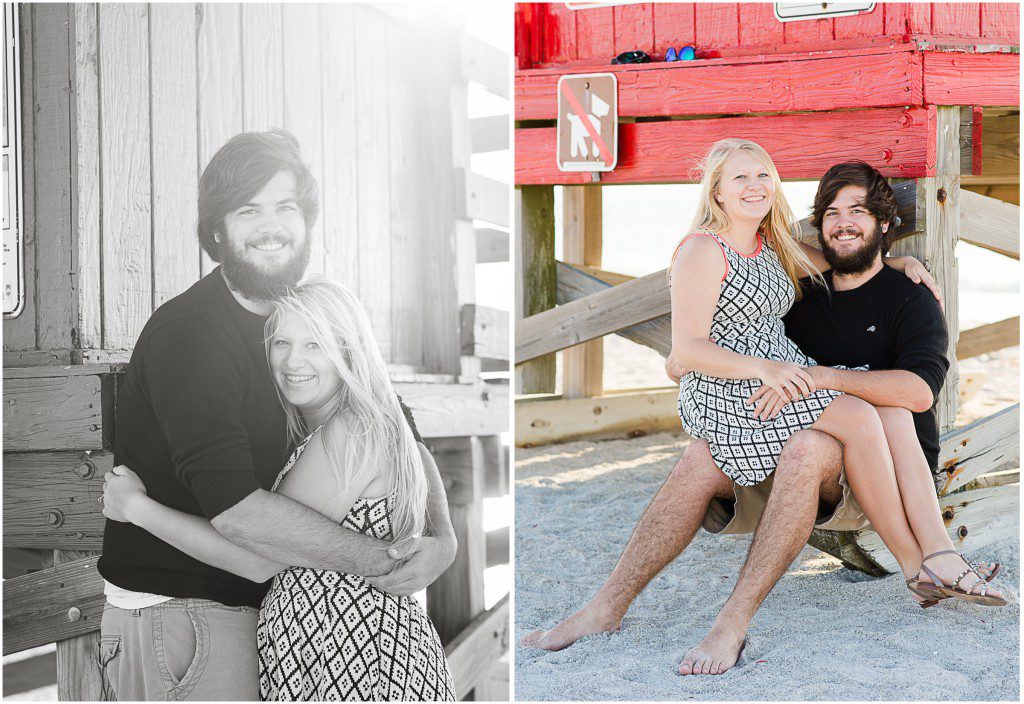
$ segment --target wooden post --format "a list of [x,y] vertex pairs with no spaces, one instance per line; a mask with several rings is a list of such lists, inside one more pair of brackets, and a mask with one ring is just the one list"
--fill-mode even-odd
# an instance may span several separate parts
[[958,276],[955,247],[958,240],[960,220],[959,194],[960,188],[960,124],[959,107],[936,107],[936,176],[918,179],[918,228],[922,234],[903,239],[893,245],[891,255],[913,255],[928,265],[942,292],[949,338],[947,353],[950,365],[945,384],[939,396],[937,410],[940,433],[954,427],[957,411],[959,376],[956,348],[959,335],[958,314]]
[[[557,288],[554,255],[554,195],[552,186],[525,186],[516,188],[516,225],[515,229],[516,247],[516,319],[520,320],[555,307]],[[555,389],[555,358],[552,353],[516,367],[516,394],[553,393]]]
[[[97,654],[100,638],[99,630],[83,635],[57,642],[57,681],[59,701],[99,701],[103,699],[102,676],[98,665]],[[55,550],[53,564],[57,565],[100,554],[97,552],[67,551]],[[69,619],[82,616],[80,611],[76,613],[69,613]]]
[[[600,185],[587,186],[567,186],[563,188],[563,262],[600,268],[602,255],[602,193]],[[594,397],[603,394],[603,337],[563,351],[563,396],[567,398]]]
[[430,440],[429,445],[444,480],[452,522],[458,542],[458,553],[451,567],[427,589],[428,611],[443,643],[447,644],[461,632],[484,608],[483,573],[485,566],[485,536],[482,526],[483,472],[483,449],[479,437],[458,437]]

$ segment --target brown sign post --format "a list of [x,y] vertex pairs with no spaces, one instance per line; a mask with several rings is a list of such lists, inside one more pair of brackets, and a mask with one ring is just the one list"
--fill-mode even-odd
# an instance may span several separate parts
[[602,172],[614,170],[617,161],[617,79],[613,73],[562,76],[558,81],[557,162],[559,170],[575,172],[585,171]]

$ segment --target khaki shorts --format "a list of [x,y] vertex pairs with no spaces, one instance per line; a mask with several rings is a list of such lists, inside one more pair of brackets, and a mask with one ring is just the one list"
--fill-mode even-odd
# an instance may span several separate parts
[[[734,500],[716,498],[712,500],[702,524],[703,529],[715,534],[747,534],[755,532],[770,495],[774,474],[758,484],[751,486],[733,485]],[[839,531],[859,530],[867,527],[869,523],[848,485],[843,468],[839,479],[842,490],[842,498],[837,506],[828,515],[820,516],[816,521],[815,528]]]
[[243,606],[228,607],[208,599],[175,599],[142,609],[121,609],[109,604],[105,605],[101,623],[101,638],[97,655],[102,676],[103,699],[113,701],[191,700],[212,701],[259,701],[259,680],[256,635],[258,609]]

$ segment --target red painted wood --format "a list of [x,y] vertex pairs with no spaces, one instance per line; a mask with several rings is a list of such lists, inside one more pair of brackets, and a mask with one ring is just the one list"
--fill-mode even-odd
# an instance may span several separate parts
[[577,55],[576,11],[568,9],[564,3],[549,3],[545,5],[546,15],[546,29],[543,35],[547,43],[546,50],[547,60],[557,64],[575,60]]
[[884,4],[877,3],[872,12],[850,16],[834,18],[834,35],[836,40],[862,38],[882,36],[885,34],[884,17]]
[[784,23],[785,35],[785,44],[814,43],[824,44],[834,40],[833,23],[833,18],[822,18],[824,19],[793,21]]
[[520,70],[534,67],[534,56],[532,50],[531,38],[534,16],[534,5],[525,3],[515,3],[514,8],[514,41],[516,68]]
[[[733,63],[718,60],[653,64],[636,67],[608,67],[618,78],[619,115],[625,117],[687,115],[718,113],[778,112],[917,105],[923,104],[921,53],[904,49],[873,54],[823,55],[816,57],[770,57]],[[515,79],[515,120],[555,119],[557,115],[557,80],[567,72],[557,70],[517,72]]]
[[741,3],[739,7],[739,41],[741,46],[754,47],[780,47],[784,42],[784,24],[774,16],[774,3]]
[[1003,41],[1019,47],[1020,28],[1019,5],[1014,3],[981,3],[981,35],[986,38]]
[[696,3],[695,8],[695,25],[696,29],[695,46],[699,57],[715,57],[717,50],[738,46],[739,28],[738,3]]
[[885,15],[885,34],[892,36],[906,36],[910,34],[931,33],[931,6],[927,3],[883,3],[882,7]]
[[1009,106],[1019,106],[1020,55],[1006,53],[976,54],[926,52],[924,63],[924,96],[926,103],[937,105]]
[[980,3],[957,3],[943,2],[932,4],[932,22],[931,33],[937,35],[964,37],[981,37],[980,22]]
[[[771,155],[783,179],[817,179],[833,164],[850,159],[864,159],[890,177],[918,178],[935,174],[935,107],[903,109],[893,108],[838,112],[620,124],[618,165],[614,171],[601,175],[601,181],[608,184],[629,183],[688,182],[695,181],[697,164],[714,142],[725,137],[742,137],[759,142]],[[588,183],[591,175],[559,172],[555,162],[555,128],[517,130],[515,147],[516,185]]]
[[653,5],[654,19],[654,52],[657,57],[663,59],[669,47],[678,49],[683,46],[695,44],[695,8],[693,3],[657,3]]
[[599,65],[608,64],[613,57],[617,55],[615,48],[615,26],[613,18],[613,7],[603,7],[576,12],[577,55],[581,59],[593,59],[593,63]]
[[984,110],[980,107],[972,107],[972,175],[982,175],[983,153],[983,116]]
[[[625,5],[613,7],[615,34],[615,48],[616,54],[634,50],[641,50],[651,54],[654,46],[654,28],[653,7],[649,2],[644,4]],[[663,57],[651,57],[656,60]]]

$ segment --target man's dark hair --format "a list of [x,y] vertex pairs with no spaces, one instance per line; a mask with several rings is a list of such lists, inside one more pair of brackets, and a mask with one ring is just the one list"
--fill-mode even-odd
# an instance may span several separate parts
[[280,171],[287,170],[294,174],[297,184],[297,203],[303,214],[308,232],[319,215],[319,197],[317,185],[309,166],[302,161],[298,142],[292,134],[284,130],[275,129],[267,132],[241,133],[233,137],[217,151],[202,174],[199,185],[199,209],[198,236],[202,247],[214,261],[221,262],[220,249],[224,241],[220,245],[215,241],[214,232],[224,232],[224,218],[231,211],[243,205],[256,194]]
[[859,186],[866,190],[865,206],[879,224],[883,222],[889,222],[888,232],[883,233],[882,252],[888,252],[890,243],[889,236],[892,231],[897,212],[897,204],[893,190],[884,176],[876,169],[864,161],[854,160],[832,166],[821,179],[814,201],[812,215],[812,224],[820,233],[826,209],[834,202],[841,189],[848,186]]

